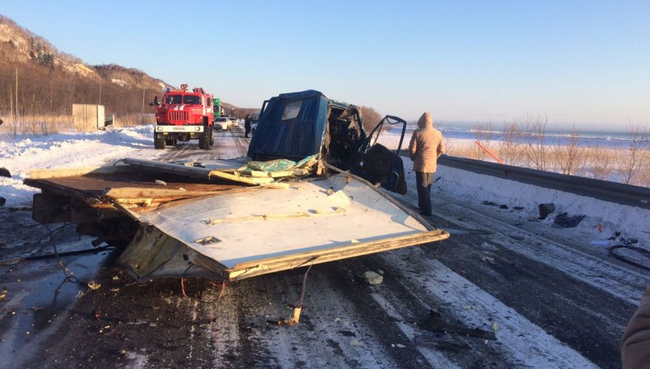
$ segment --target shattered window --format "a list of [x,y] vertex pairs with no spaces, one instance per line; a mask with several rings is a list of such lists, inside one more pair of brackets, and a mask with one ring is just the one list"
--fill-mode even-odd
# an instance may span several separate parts
[[286,104],[282,115],[282,120],[288,120],[293,119],[297,117],[300,111],[302,104],[302,100],[298,101],[296,101]]

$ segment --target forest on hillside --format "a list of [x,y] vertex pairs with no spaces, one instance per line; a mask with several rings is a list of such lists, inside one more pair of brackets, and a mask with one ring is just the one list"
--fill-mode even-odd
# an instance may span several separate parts
[[84,78],[50,67],[37,64],[15,64],[11,67],[5,66],[0,67],[0,116],[11,117],[46,115],[71,115],[72,104],[105,104],[107,114],[125,115],[133,113],[139,113],[147,109],[146,102],[153,94],[158,93],[160,89],[143,89],[117,85],[109,81]]
[[160,80],[151,77],[139,70],[126,68],[115,64],[94,66],[85,65],[79,58],[59,51],[45,39],[18,25],[10,19],[0,15],[0,118],[13,121],[21,117],[71,115],[72,104],[105,104],[106,114],[125,115],[146,112],[148,100],[162,89]]

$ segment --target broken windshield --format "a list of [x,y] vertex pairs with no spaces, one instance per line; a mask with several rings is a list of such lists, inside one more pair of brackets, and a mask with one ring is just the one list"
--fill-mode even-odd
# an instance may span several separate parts
[[300,111],[302,104],[302,100],[298,100],[300,101],[296,101],[287,103],[283,111],[282,117],[282,121],[284,121],[294,119],[297,117]]

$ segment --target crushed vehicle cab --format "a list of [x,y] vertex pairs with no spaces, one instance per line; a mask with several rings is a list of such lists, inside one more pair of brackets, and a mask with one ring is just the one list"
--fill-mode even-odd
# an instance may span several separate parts
[[201,88],[188,89],[187,85],[183,84],[180,89],[167,89],[160,102],[157,95],[149,105],[155,106],[156,125],[154,129],[154,145],[156,149],[163,149],[168,145],[173,145],[179,141],[186,142],[192,139],[199,139],[199,148],[208,150],[214,143],[213,128],[214,112],[213,97]]
[[[256,161],[265,161],[280,158],[298,160],[313,155],[321,155],[324,163],[344,171],[348,171],[384,188],[402,194],[407,193],[402,159],[398,154],[402,144],[406,126],[405,120],[392,116],[385,116],[370,133],[366,133],[360,111],[357,106],[329,99],[319,91],[308,90],[301,92],[282,94],[264,102],[256,130],[249,147],[247,156]],[[393,151],[376,142],[379,135],[387,125],[401,125],[401,138],[397,149]]]
[[264,102],[256,132],[250,144],[247,157],[224,160],[209,160],[172,163],[126,158],[117,165],[107,167],[32,171],[25,184],[42,189],[42,193],[34,196],[33,218],[42,223],[68,222],[77,224],[77,232],[97,237],[93,244],[109,243],[122,249],[117,262],[138,280],[167,276],[199,276],[232,281],[290,269],[439,241],[449,237],[449,233],[432,227],[425,219],[384,191],[406,192],[403,166],[397,150],[390,150],[376,142],[379,134],[387,125],[401,125],[401,146],[405,131],[406,121],[388,115],[368,134],[364,128],[362,115],[356,106],[329,99],[316,90],[279,95]]

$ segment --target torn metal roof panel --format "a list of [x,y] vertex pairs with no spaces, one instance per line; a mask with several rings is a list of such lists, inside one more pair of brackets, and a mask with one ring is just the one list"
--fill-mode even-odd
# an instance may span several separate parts
[[140,222],[156,227],[161,233],[178,241],[194,253],[212,260],[227,270],[230,279],[245,277],[296,267],[308,261],[315,263],[335,260],[438,240],[448,237],[447,233],[438,231],[433,233],[421,222],[403,209],[387,199],[384,194],[354,176],[339,174],[323,179],[297,182],[285,190],[261,189],[255,192],[226,194],[216,197],[206,197],[168,206],[155,211],[133,214]]

